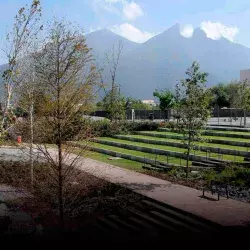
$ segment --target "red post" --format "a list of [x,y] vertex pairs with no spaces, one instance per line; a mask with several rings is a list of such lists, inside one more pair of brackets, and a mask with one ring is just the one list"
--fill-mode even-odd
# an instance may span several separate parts
[[17,142],[20,143],[22,142],[22,140],[21,136],[17,136]]

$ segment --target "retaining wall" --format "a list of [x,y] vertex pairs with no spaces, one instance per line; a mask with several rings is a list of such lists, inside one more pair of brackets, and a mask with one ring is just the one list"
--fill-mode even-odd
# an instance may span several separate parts
[[206,126],[206,129],[211,130],[227,131],[243,132],[250,132],[250,128],[246,128],[232,127],[222,127],[218,125],[219,126],[214,126],[215,125],[211,126]]
[[[232,141],[220,139],[209,139],[209,142],[217,144],[226,144],[234,146],[250,147],[250,141],[249,143],[247,142],[236,141]],[[178,139],[180,140],[181,138],[181,136],[176,134],[177,135],[167,135],[169,134],[164,135],[152,133],[149,133],[141,131],[139,132],[135,132],[135,134],[148,136],[160,138]]]
[[[215,136],[230,137],[237,138],[250,139],[250,134],[228,134],[223,132],[219,133],[221,132],[206,131],[204,131],[200,134],[204,135]],[[172,130],[165,128],[161,128],[159,129],[158,130],[158,131],[169,132],[173,132]]]

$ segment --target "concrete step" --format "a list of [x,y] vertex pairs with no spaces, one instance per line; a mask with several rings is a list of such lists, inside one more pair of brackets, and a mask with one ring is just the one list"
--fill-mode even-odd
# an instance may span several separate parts
[[102,225],[102,227],[110,229],[108,230],[113,230],[111,231],[122,233],[120,232],[125,233],[126,233],[126,230],[125,230],[120,227],[115,223],[111,221],[107,218],[98,218],[98,222]]
[[210,232],[214,231],[214,226],[211,226],[206,223],[204,223],[199,219],[195,219],[192,217],[181,212],[175,211],[174,209],[170,208],[164,204],[158,204],[152,201],[147,200],[143,200],[142,202],[147,205],[151,207],[151,209],[153,209],[160,212],[161,214],[165,214],[169,216],[171,216],[171,218],[176,218],[180,221],[193,227],[194,227],[200,231],[206,232]]
[[217,165],[213,163],[209,163],[198,161],[194,161],[193,160],[192,165],[195,166],[210,167],[215,168]]
[[196,233],[200,232],[199,230],[194,227],[190,226],[187,224],[178,220],[178,218],[173,218],[170,216],[157,211],[150,211],[150,215],[155,218],[161,221],[167,222],[166,223],[171,225],[175,228],[177,228],[182,232]]
[[161,221],[151,217],[148,215],[137,210],[133,208],[128,208],[128,211],[133,214],[133,217],[136,217],[149,223],[152,224],[158,228],[159,228],[172,232],[177,233],[181,232],[179,230],[172,226],[166,224]]
[[115,215],[111,215],[107,217],[113,222],[121,227],[134,232],[140,232],[140,229],[139,228],[132,225],[133,224],[128,223],[124,220],[122,220],[122,219]]

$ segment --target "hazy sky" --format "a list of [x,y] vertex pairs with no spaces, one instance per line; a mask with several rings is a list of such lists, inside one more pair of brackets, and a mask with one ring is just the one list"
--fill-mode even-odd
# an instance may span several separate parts
[[[222,36],[230,40],[244,45],[250,47],[249,27],[250,21],[250,0],[211,0],[207,1],[199,0],[137,0],[133,1],[127,0],[41,0],[44,21],[50,20],[53,16],[60,17],[64,17],[69,20],[77,23],[81,25],[87,33],[93,31],[103,28],[107,28],[129,39],[140,43],[165,30],[176,23],[181,23],[181,33],[185,36],[191,36],[194,28],[199,27],[203,29],[207,34],[207,36],[213,39],[218,39]],[[30,4],[32,0],[0,0],[0,37],[2,38],[11,26],[13,19],[19,8],[26,4]],[[0,63],[5,61],[0,53]]]

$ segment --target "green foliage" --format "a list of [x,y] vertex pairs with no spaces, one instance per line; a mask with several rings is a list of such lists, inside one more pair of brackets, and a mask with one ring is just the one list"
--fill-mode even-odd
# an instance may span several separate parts
[[140,110],[152,110],[152,106],[148,104],[144,103],[139,99],[135,99],[130,97],[128,97],[126,101],[126,104],[127,108],[131,109]]
[[234,96],[236,96],[234,103],[235,108],[238,108],[244,110],[249,110],[250,108],[250,87],[248,81],[242,81],[244,82],[239,82],[236,86],[236,93],[235,91]]
[[107,137],[112,136],[118,134],[128,134],[132,133],[136,131],[150,131],[157,130],[159,127],[159,123],[146,121],[147,122],[136,122],[126,121],[112,122],[108,120],[93,121],[89,120],[90,124],[90,126],[92,129],[92,133],[96,136],[102,136]]
[[212,180],[220,181],[221,182],[226,183],[237,186],[243,186],[250,187],[250,169],[248,169],[243,167],[239,167],[231,166],[233,167],[228,167],[223,170],[219,173],[213,170],[204,172],[203,175],[204,180],[208,181],[206,182],[208,183]]
[[208,170],[210,171],[207,171],[203,173],[203,177],[204,179],[207,183],[208,185],[212,180],[216,180],[217,178],[218,173],[217,172],[213,170]]
[[227,107],[243,109],[249,109],[250,103],[249,83],[246,81],[231,81],[230,83],[226,84],[220,83],[210,88],[213,97],[212,98],[210,104],[212,106]]
[[211,106],[215,106],[216,105],[220,107],[229,107],[230,105],[230,98],[228,85],[222,84],[224,83],[219,83],[219,84],[214,86],[211,88],[211,92],[213,96],[212,100],[211,101]]
[[103,110],[109,112],[109,118],[114,121],[121,120],[125,119],[126,113],[126,109],[125,107],[126,101],[125,97],[124,97],[119,93],[118,88],[115,87],[113,90],[111,90],[106,94],[101,103],[99,102],[98,104],[100,108],[101,106]]
[[162,90],[160,91],[156,90],[153,94],[153,96],[158,98],[160,103],[159,108],[160,106],[160,109],[164,111],[168,109],[173,107],[175,103],[175,97],[173,93],[169,90]]

